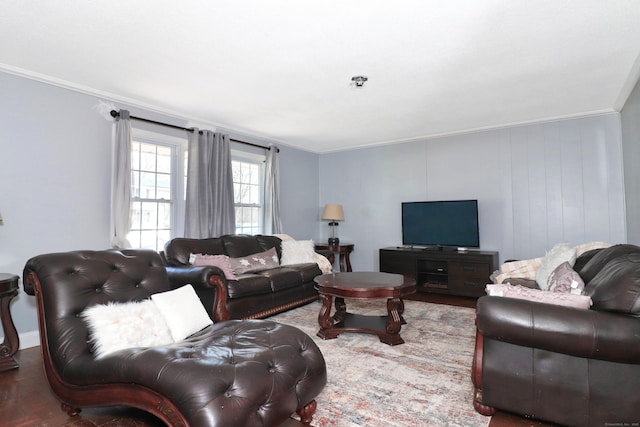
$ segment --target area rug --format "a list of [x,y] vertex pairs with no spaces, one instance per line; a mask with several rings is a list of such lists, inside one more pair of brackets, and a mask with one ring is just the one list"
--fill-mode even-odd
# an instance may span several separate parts
[[[322,351],[327,364],[328,384],[317,399],[318,408],[312,423],[315,427],[340,427],[363,426],[371,427],[464,426],[488,426],[490,419],[477,413],[472,406],[473,388],[470,378],[475,335],[474,309],[406,300],[404,316],[408,324],[402,326],[401,335],[406,343],[392,347],[381,343],[376,335],[356,333],[343,333],[337,339],[325,340],[317,337],[320,303],[316,302],[272,317],[276,321],[298,327],[312,337]],[[386,314],[386,300],[352,300],[346,299],[348,312],[371,315]]]

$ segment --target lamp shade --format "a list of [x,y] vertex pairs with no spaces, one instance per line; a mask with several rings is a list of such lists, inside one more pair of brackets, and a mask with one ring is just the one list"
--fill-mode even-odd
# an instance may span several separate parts
[[322,217],[323,220],[340,221],[344,221],[344,214],[342,205],[332,204],[325,205]]

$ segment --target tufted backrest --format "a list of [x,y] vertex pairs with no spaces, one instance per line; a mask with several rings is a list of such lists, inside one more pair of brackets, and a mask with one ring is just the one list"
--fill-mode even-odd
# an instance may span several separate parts
[[205,239],[187,238],[174,238],[166,242],[164,249],[164,255],[169,266],[184,266],[189,264],[190,253],[199,253],[211,255],[226,255],[226,253],[221,238],[209,238]]
[[57,370],[63,371],[66,363],[80,363],[84,360],[92,359],[87,328],[80,315],[85,308],[97,304],[105,304],[111,302],[125,302],[149,298],[151,294],[169,290],[169,284],[165,268],[158,253],[148,250],[107,250],[103,251],[78,251],[40,255],[30,259],[25,266],[23,275],[25,292],[31,295],[36,295],[41,332],[41,339],[45,339]]
[[221,237],[224,245],[226,254],[230,257],[235,258],[242,257],[258,253],[275,247],[279,257],[281,256],[281,239],[275,236],[261,235],[249,235],[238,234],[234,235],[226,235]]
[[189,264],[189,258],[191,253],[195,254],[200,253],[210,255],[226,255],[233,258],[241,257],[265,251],[275,246],[279,259],[281,256],[281,239],[275,236],[263,235],[230,234],[219,237],[202,239],[188,238],[176,238],[172,239],[165,244],[164,253],[168,266],[184,266]]

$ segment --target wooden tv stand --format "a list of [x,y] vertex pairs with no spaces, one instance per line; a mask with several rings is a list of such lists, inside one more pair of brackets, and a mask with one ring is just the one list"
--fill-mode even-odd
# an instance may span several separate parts
[[462,252],[455,250],[446,250],[400,247],[388,247],[379,250],[379,263],[381,272],[402,274],[415,279],[417,292],[429,292],[472,297],[479,297],[486,294],[485,289],[486,284],[491,283],[489,277],[498,267],[498,252],[492,251],[469,250]]

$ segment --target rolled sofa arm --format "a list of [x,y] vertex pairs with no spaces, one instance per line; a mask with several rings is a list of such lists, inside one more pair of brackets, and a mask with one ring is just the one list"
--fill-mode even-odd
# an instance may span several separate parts
[[505,297],[485,296],[478,299],[476,323],[478,331],[487,339],[492,339],[522,346],[536,348],[579,357],[597,359],[615,362],[640,364],[640,346],[634,345],[640,336],[640,319],[623,314],[586,310]]
[[171,288],[177,288],[187,284],[191,284],[214,322],[228,320],[230,316],[227,310],[226,305],[228,297],[226,279],[223,272],[220,268],[213,266],[187,266],[181,267],[169,266],[165,266],[168,276]]

